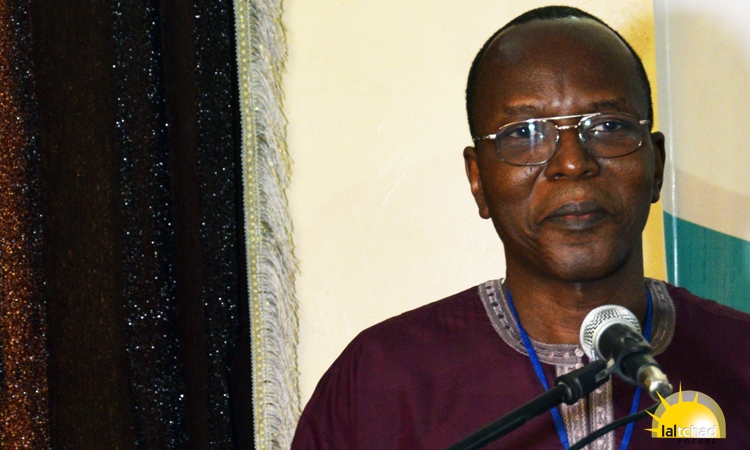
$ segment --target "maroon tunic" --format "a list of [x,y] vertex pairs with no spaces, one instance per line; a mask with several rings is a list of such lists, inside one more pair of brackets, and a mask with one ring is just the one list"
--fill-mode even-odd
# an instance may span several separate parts
[[[542,393],[543,389],[526,354],[516,341],[517,330],[504,314],[506,306],[495,280],[385,321],[362,332],[352,341],[320,381],[299,422],[291,449],[444,449]],[[707,448],[750,449],[750,316],[710,301],[696,297],[685,290],[650,280],[649,289],[661,288],[662,294],[655,297],[653,342],[658,361],[675,387],[705,393],[719,404],[726,418],[728,439],[718,439]],[[550,412],[545,413],[486,448],[522,449],[562,449]],[[572,359],[584,364],[578,346],[552,345],[534,342],[551,386],[560,367],[546,363]],[[616,378],[609,386],[611,401],[599,406],[616,419],[629,414],[635,388]],[[686,446],[671,439],[655,439],[644,429],[652,427],[650,418],[636,422],[629,448],[701,448],[697,445]],[[583,409],[585,417],[565,416],[569,434],[579,418],[584,422],[584,435],[591,431],[592,423],[585,423],[596,401],[592,397]],[[622,426],[605,446],[619,448],[624,431]],[[638,409],[644,409],[654,402],[644,393]]]

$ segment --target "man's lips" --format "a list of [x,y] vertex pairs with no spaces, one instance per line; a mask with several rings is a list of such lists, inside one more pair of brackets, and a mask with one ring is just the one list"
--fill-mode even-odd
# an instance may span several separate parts
[[606,209],[597,203],[589,201],[583,202],[569,202],[557,208],[545,216],[544,221],[550,222],[568,229],[577,230],[583,230],[589,228],[597,223],[604,218],[607,213]]

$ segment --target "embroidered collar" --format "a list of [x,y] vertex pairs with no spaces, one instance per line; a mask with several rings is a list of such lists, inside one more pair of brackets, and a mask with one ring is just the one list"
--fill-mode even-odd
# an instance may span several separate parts
[[[493,327],[499,335],[509,346],[523,355],[527,355],[516,324],[508,306],[502,285],[503,279],[486,281],[478,287],[480,296]],[[673,302],[668,293],[665,282],[647,278],[644,280],[652,296],[654,310],[651,342],[654,356],[662,353],[669,345],[673,337],[675,324],[675,311]],[[550,344],[537,341],[532,338],[531,340],[541,362],[548,364],[570,366],[581,362],[584,355],[582,348],[576,344]]]

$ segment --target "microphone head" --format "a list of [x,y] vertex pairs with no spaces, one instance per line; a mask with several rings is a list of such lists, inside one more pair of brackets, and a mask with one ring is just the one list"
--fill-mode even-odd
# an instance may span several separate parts
[[617,305],[603,305],[590,311],[585,318],[582,323],[579,334],[580,342],[583,350],[591,362],[601,358],[597,350],[599,337],[603,331],[613,324],[621,324],[629,327],[641,334],[640,324],[637,318],[631,311],[624,307]]

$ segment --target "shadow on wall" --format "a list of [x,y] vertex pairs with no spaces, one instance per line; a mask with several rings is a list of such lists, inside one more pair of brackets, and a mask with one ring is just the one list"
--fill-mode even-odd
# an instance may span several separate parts
[[750,34],[732,27],[727,19],[702,12],[679,11],[668,16],[668,62],[671,73],[659,75],[667,77],[660,85],[669,91],[662,121],[667,133],[668,151],[664,198],[665,211],[665,226],[669,280],[687,288],[698,295],[714,299],[735,308],[750,312],[750,300],[746,295],[750,288],[750,228],[747,224],[750,213],[750,179],[745,172],[750,162],[743,122],[750,114]]

